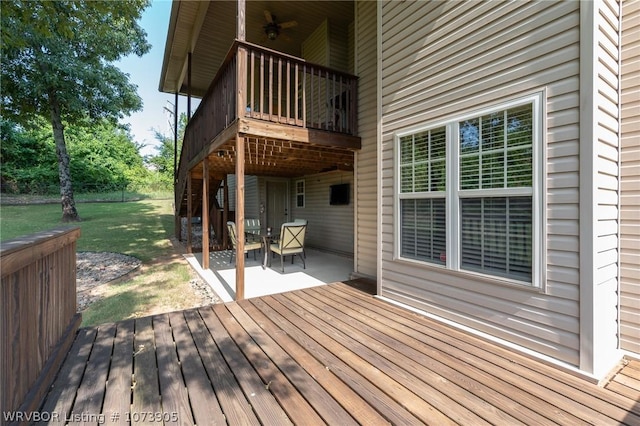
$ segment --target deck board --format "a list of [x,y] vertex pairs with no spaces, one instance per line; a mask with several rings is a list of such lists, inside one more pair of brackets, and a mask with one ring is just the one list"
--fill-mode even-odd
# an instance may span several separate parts
[[127,424],[127,419],[125,415],[117,419],[107,417],[114,413],[125,413],[129,411],[131,403],[131,392],[133,369],[134,320],[128,320],[118,324],[117,328],[112,357],[105,393],[105,397],[101,413],[105,418],[109,418],[110,423],[123,425]]
[[640,361],[630,360],[605,386],[598,386],[573,374],[429,318],[385,302],[342,282],[303,290],[81,329],[40,410],[59,415],[52,423],[71,413],[104,414],[106,423],[152,423],[140,413],[162,417],[165,424],[227,424],[232,425],[285,424],[377,425],[386,424],[561,424],[640,425]]
[[115,324],[110,324],[105,326],[101,326],[98,330],[95,342],[87,363],[85,373],[78,389],[74,403],[72,421],[68,424],[81,424],[85,422],[85,418],[81,415],[84,413],[90,413],[94,415],[100,414],[105,392],[105,384],[107,380],[113,344],[116,332],[116,328]]
[[175,312],[169,314],[172,329],[184,379],[192,409],[194,422],[197,424],[206,424],[210,422],[213,424],[224,424],[225,420],[225,416],[209,379],[203,363],[204,358],[200,357],[195,346],[194,339],[188,327],[184,314],[181,312]]
[[178,357],[173,338],[168,315],[158,315],[154,320],[154,331],[156,346],[158,371],[160,390],[162,397],[162,413],[175,413],[175,416],[163,414],[168,424],[180,424],[189,425],[194,423],[189,402],[188,394],[181,371]]

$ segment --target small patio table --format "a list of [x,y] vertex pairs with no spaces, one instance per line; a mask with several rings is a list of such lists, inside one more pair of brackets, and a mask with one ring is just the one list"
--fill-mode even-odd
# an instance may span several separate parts
[[270,258],[269,255],[270,251],[269,247],[273,241],[277,241],[279,238],[279,233],[268,232],[265,230],[261,230],[258,232],[255,231],[251,232],[246,232],[254,237],[258,237],[262,238],[263,245],[264,251],[264,256],[262,266],[263,269],[266,269],[267,266],[271,266]]

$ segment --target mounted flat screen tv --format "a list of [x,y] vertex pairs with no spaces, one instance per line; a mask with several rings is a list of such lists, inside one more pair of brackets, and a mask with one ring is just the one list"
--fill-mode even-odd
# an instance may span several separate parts
[[330,205],[348,205],[350,201],[350,185],[347,183],[343,184],[336,184],[330,186]]

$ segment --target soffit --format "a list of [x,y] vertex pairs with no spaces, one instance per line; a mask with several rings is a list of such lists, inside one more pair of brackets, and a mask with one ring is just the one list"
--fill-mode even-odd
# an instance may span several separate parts
[[[191,2],[173,2],[160,85],[161,92],[175,93],[178,87],[181,94],[187,94],[187,54],[192,47],[191,94],[196,97],[202,97],[227,54],[236,36],[236,24],[237,2],[231,1]],[[353,22],[354,12],[353,1],[246,1],[246,40],[281,52],[300,57],[302,43],[326,18],[334,25],[345,27]],[[263,27],[266,23],[264,10],[269,10],[276,18],[277,22],[296,21],[299,25],[285,30],[277,40],[271,41],[266,38]]]

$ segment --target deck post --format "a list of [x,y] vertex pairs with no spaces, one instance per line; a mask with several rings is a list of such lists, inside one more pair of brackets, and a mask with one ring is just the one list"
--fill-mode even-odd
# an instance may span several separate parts
[[203,162],[203,166],[202,211],[202,265],[203,269],[209,269],[209,165],[208,160],[206,157]]
[[191,121],[191,111],[192,83],[191,79],[192,71],[192,52],[189,52],[187,58],[187,122]]
[[244,268],[245,264],[244,247],[245,234],[244,217],[244,158],[244,137],[238,133],[236,137],[236,211],[235,218],[237,233],[236,256],[236,300],[244,300],[244,283],[245,273]]
[[[174,111],[174,157],[173,178],[173,182],[174,192],[177,185],[178,179],[177,158],[178,154],[177,150],[178,136],[178,91],[177,89],[175,94]],[[174,214],[174,228],[176,239],[180,242],[182,239],[181,219],[180,212],[180,205],[174,194],[175,205]]]
[[[245,287],[244,254],[245,227],[244,224],[244,172],[245,166],[244,162],[245,158],[244,149],[244,137],[241,133],[236,133],[236,215],[235,219],[237,232],[236,261],[236,300],[243,300]],[[246,86],[246,82],[245,78],[247,65],[247,49],[241,46],[238,50],[236,74],[237,87],[236,100],[236,117],[243,117],[245,113]],[[245,0],[237,0],[237,32],[236,36],[238,40],[244,41],[246,37],[245,28]]]
[[228,240],[228,232],[227,223],[229,219],[229,196],[228,179],[228,175],[225,175],[224,179],[223,194],[223,240],[221,243],[224,249],[229,249]]
[[193,253],[192,246],[192,213],[193,215],[192,206],[192,180],[191,173],[187,171],[187,233],[187,253]]

